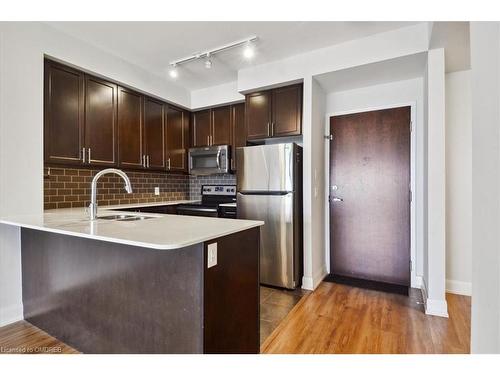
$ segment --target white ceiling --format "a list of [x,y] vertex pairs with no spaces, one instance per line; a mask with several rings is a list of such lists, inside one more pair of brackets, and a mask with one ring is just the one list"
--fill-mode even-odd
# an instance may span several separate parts
[[341,70],[316,76],[316,79],[327,93],[350,90],[368,86],[370,86],[415,78],[423,76],[427,60],[427,52],[411,55],[403,57]]
[[256,35],[260,38],[256,43],[256,55],[251,62],[243,60],[241,48],[228,51],[212,57],[213,68],[209,70],[204,67],[203,61],[196,61],[185,64],[179,70],[179,76],[176,80],[178,84],[190,90],[195,90],[237,80],[237,70],[252,64],[260,64],[284,58],[320,48],[415,24],[417,22],[48,22],[51,26],[120,57],[166,79],[171,79],[167,74],[169,67],[169,62],[250,36]]

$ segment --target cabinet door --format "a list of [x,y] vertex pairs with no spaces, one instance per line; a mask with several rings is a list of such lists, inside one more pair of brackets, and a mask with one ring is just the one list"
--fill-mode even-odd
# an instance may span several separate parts
[[144,101],[144,129],[146,161],[148,169],[157,170],[162,170],[166,169],[165,144],[164,107],[163,103],[152,98],[146,97]]
[[109,82],[91,76],[85,75],[85,145],[87,153],[86,162],[93,165],[114,166],[117,164],[116,155],[117,133],[116,124],[116,106],[117,86]]
[[201,147],[210,145],[211,129],[211,109],[199,111],[193,114],[193,122],[192,126],[193,132],[193,147]]
[[273,90],[272,109],[273,107],[272,124],[272,136],[286,136],[301,135],[302,114],[302,85],[294,85],[275,89]]
[[271,94],[268,90],[264,92],[254,93],[247,95],[246,100],[246,115],[247,139],[261,139],[271,137],[270,129],[271,121]]
[[143,100],[141,94],[121,87],[118,87],[118,143],[119,163],[121,167],[138,168],[143,168],[143,135],[142,116],[143,108],[142,104]]
[[223,106],[223,107],[212,108],[212,137],[211,141],[212,145],[227,145],[231,144],[231,106]]
[[245,117],[245,103],[239,103],[241,104],[231,105],[231,114],[232,136],[232,153],[231,168],[233,171],[237,170],[236,149],[238,147],[242,147],[246,146],[246,140]]
[[83,164],[82,152],[84,145],[83,133],[84,125],[84,74],[75,70],[50,61],[45,60],[44,113],[44,154],[46,163],[73,164]]
[[190,124],[185,120],[186,112],[177,108],[169,106],[167,113],[167,123],[166,127],[167,131],[167,170],[174,171],[186,171],[186,148],[188,139],[188,135],[185,128]]

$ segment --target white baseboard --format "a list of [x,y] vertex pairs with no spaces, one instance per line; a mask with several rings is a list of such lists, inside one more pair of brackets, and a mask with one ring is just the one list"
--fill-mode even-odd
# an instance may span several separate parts
[[17,321],[22,320],[24,319],[23,314],[23,308],[22,304],[18,305],[13,305],[5,307],[0,308],[0,327],[13,323]]
[[472,286],[470,282],[466,282],[455,280],[447,279],[446,282],[446,291],[450,293],[468,296],[471,296],[472,292]]
[[325,277],[328,273],[325,268],[323,268],[318,272],[315,273],[317,274],[313,277],[308,277],[304,276],[302,279],[302,289],[310,290],[312,291],[316,289],[316,288]]
[[422,286],[421,290],[425,308],[425,314],[430,315],[448,318],[449,317],[448,313],[447,304],[446,300],[440,300],[432,299],[428,298],[427,287],[424,279],[422,277]]

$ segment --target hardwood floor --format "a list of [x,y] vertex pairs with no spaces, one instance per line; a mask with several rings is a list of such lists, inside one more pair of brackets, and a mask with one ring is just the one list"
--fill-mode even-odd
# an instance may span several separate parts
[[25,321],[20,321],[0,328],[0,354],[65,354],[78,353],[78,351],[67,345],[38,328]]
[[323,282],[316,290],[303,298],[261,346],[261,353],[470,353],[470,297],[447,294],[449,319],[425,315],[420,291],[413,289],[409,297],[347,286],[338,284]]
[[[270,321],[270,327],[261,327],[266,331],[263,337],[270,334],[261,346],[261,353],[470,353],[470,297],[447,294],[449,319],[424,315],[420,290],[412,290],[410,297],[363,289],[338,284],[323,282],[314,292],[306,294],[300,299],[292,293],[276,293],[271,289],[263,292],[262,303],[270,305],[261,310],[261,321]],[[79,352],[25,321],[22,321],[0,328],[0,353],[77,353]],[[273,332],[276,321],[282,318],[283,306],[288,310],[293,303],[297,303]],[[273,313],[268,309],[276,306],[278,310]]]

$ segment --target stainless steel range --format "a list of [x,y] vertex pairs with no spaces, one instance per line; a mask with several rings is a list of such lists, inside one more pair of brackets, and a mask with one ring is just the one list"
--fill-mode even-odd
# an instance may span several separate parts
[[203,216],[210,217],[236,218],[236,185],[203,185],[201,189],[201,194],[202,198],[200,203],[181,204],[177,206],[177,215]]

